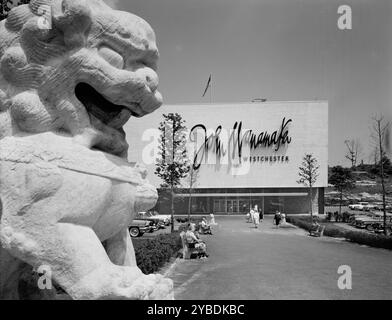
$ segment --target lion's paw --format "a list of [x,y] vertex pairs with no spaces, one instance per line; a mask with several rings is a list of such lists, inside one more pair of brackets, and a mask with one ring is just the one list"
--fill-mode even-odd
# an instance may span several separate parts
[[129,299],[148,300],[174,300],[173,283],[171,279],[165,278],[159,274],[151,274],[149,275],[143,275],[134,281],[131,286],[126,288],[122,288],[121,290],[124,296]]

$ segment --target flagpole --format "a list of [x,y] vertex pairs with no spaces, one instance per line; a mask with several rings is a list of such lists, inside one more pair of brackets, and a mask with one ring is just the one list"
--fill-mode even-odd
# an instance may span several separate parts
[[212,95],[213,83],[212,74],[211,74],[210,89],[210,105],[212,102]]
[[212,74],[210,74],[207,84],[207,85],[202,96],[204,98],[206,93],[207,93],[208,89],[209,90],[210,104],[212,101]]

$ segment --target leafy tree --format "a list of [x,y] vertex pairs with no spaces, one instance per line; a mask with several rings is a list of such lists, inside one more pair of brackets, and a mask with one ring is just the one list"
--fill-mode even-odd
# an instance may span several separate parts
[[156,160],[156,167],[155,174],[163,180],[161,187],[166,188],[170,187],[171,195],[171,230],[173,233],[174,227],[174,189],[180,184],[181,179],[185,178],[190,168],[187,155],[186,142],[186,128],[184,124],[185,122],[178,113],[171,113],[167,114],[163,114],[164,121],[160,122],[159,129],[161,133],[159,141],[159,156]]
[[348,190],[354,187],[354,183],[351,171],[350,169],[341,167],[342,166],[336,166],[331,169],[331,174],[329,178],[329,183],[333,185],[334,185],[335,190],[339,192],[340,196],[339,207],[339,216],[341,213],[341,209],[343,198],[343,193]]
[[313,216],[313,187],[316,182],[319,175],[319,166],[316,158],[311,154],[305,154],[301,165],[299,168],[299,174],[300,179],[296,182],[304,185],[309,188],[309,200],[310,212],[312,218]]
[[19,5],[23,4],[27,4],[31,1],[29,0],[1,0],[0,5],[0,21],[7,18],[9,11],[13,8]]

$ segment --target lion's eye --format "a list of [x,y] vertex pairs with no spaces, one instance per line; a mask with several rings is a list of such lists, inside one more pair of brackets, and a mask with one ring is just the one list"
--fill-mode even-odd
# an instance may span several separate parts
[[120,69],[123,69],[124,65],[124,60],[122,56],[121,55],[110,48],[105,46],[101,46],[98,51],[99,55],[103,58],[113,66]]

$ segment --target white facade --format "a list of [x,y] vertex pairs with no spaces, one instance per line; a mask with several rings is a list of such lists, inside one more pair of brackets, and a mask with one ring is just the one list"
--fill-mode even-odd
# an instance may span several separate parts
[[[320,167],[318,180],[315,187],[326,187],[328,182],[328,103],[324,101],[310,101],[308,102],[280,102],[246,103],[166,105],[151,114],[139,119],[132,118],[125,129],[130,147],[128,160],[142,163],[147,167],[150,181],[158,186],[162,182],[154,175],[155,160],[158,156],[159,122],[163,120],[162,114],[179,113],[186,122],[188,142],[188,154],[192,162],[197,153],[196,164],[200,164],[196,188],[298,188],[298,169],[305,154],[310,153],[316,158]],[[241,150],[241,164],[238,155]]]

